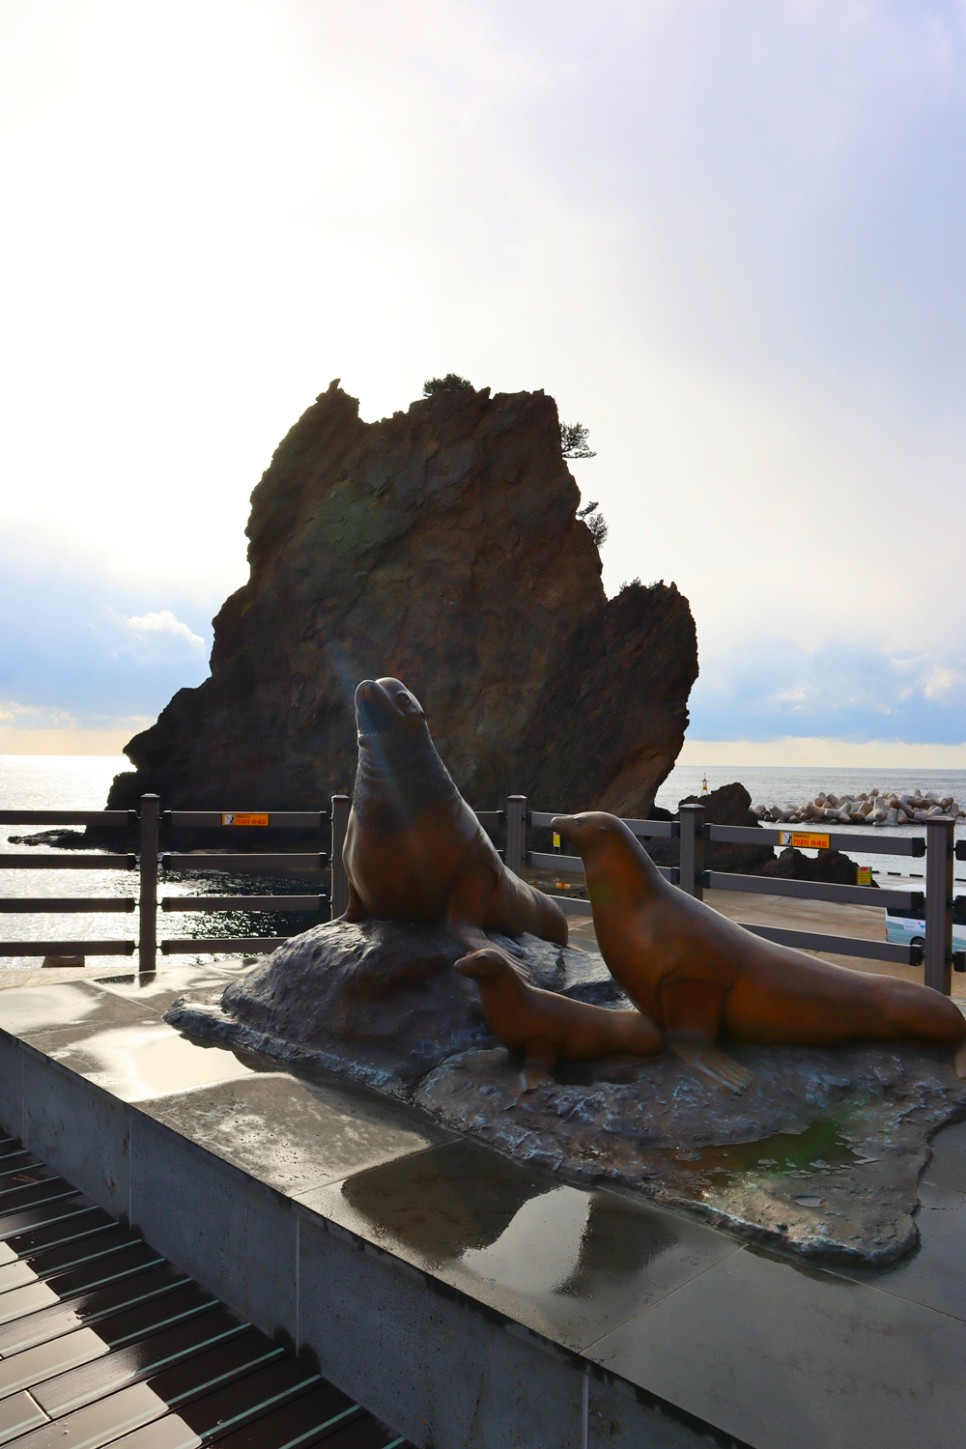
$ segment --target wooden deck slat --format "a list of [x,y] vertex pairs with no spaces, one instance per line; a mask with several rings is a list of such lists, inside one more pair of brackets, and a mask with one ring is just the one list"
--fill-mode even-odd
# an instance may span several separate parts
[[29,1393],[25,1390],[0,1401],[0,1445],[6,1444],[20,1437],[28,1430],[40,1424],[48,1422],[46,1416]]
[[0,1130],[0,1446],[22,1449],[256,1449],[415,1449],[354,1401],[218,1301]]
[[200,1291],[186,1276],[162,1261],[160,1265],[150,1266],[135,1275],[79,1295],[72,1300],[26,1314],[18,1320],[0,1326],[0,1359],[5,1359],[32,1344],[46,1341],[85,1326],[96,1327],[110,1347],[130,1330],[131,1312],[139,1308],[147,1312],[148,1322],[171,1314],[171,1298],[178,1298],[177,1290],[188,1289],[187,1303],[195,1303]]
[[67,1221],[93,1205],[76,1192],[65,1196],[60,1196],[45,1203],[5,1214],[0,1219],[0,1241],[39,1228],[59,1226],[65,1231],[64,1225]]
[[[160,1265],[164,1260],[139,1239],[132,1238],[130,1242],[117,1244],[113,1248],[69,1265],[59,1271],[48,1270],[40,1275],[30,1269],[29,1264],[23,1264],[31,1276],[23,1286],[8,1284],[3,1276],[5,1270],[0,1268],[0,1324],[34,1311],[32,1302],[42,1307],[68,1301],[76,1296],[138,1273],[149,1267]],[[30,1294],[33,1289],[45,1291],[46,1299]]]
[[142,1381],[161,1368],[243,1331],[246,1326],[224,1306],[217,1305],[134,1343],[117,1349],[102,1361],[90,1361],[49,1381],[36,1385],[33,1391],[42,1408],[55,1418],[98,1397],[105,1396],[132,1383]]
[[[79,1244],[86,1238],[92,1238],[108,1229],[117,1227],[116,1221],[102,1209],[84,1199],[78,1193],[78,1205],[75,1210],[56,1217],[50,1222],[28,1227],[12,1234],[0,1243],[0,1264],[14,1260],[20,1255],[30,1255],[55,1247]],[[0,1239],[4,1238],[0,1224]]]

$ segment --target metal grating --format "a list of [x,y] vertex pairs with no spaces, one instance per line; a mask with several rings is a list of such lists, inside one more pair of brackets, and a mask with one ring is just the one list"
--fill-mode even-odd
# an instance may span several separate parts
[[0,1444],[23,1449],[197,1449],[212,1444],[227,1449],[415,1449],[279,1344],[242,1320],[0,1129]]

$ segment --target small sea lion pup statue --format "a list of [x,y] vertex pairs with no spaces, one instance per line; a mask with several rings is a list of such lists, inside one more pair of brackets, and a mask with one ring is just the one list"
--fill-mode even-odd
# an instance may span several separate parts
[[470,807],[463,800],[432,743],[422,706],[404,684],[394,678],[361,681],[354,694],[358,737],[358,764],[343,856],[349,884],[349,900],[344,919],[351,922],[374,918],[430,923],[441,922],[469,951],[488,946],[487,928],[514,936],[527,932],[564,946],[567,940],[567,920],[555,902],[508,871]]
[[576,848],[583,860],[598,942],[609,971],[636,1006],[664,1029],[669,1049],[722,1085],[741,1092],[752,1075],[714,1046],[719,1038],[769,1045],[825,1046],[860,1041],[916,1040],[954,1049],[957,1075],[966,1077],[966,1020],[952,1000],[927,986],[841,967],[760,938],[666,881],[629,828],[620,819],[599,811],[555,818],[552,828]]
[[637,1010],[610,1009],[578,1001],[528,984],[503,952],[491,946],[470,953],[456,962],[456,969],[478,983],[483,1013],[492,1032],[510,1051],[524,1057],[524,1086],[531,1089],[544,1081],[558,1062],[578,1062],[622,1055],[645,1057],[664,1051],[664,1035],[650,1019]]

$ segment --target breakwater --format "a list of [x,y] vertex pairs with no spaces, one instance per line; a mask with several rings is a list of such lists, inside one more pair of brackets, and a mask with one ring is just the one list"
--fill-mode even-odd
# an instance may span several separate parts
[[919,791],[897,793],[877,788],[855,794],[820,793],[801,804],[753,804],[751,810],[761,823],[804,823],[879,826],[893,826],[921,824],[935,818],[950,817],[962,823],[966,818],[966,809],[951,796]]

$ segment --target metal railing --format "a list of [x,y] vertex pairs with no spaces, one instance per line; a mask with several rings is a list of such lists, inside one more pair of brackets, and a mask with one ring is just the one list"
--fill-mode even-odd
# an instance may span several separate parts
[[323,891],[309,895],[173,895],[158,897],[158,882],[172,872],[214,871],[263,873],[275,870],[321,874],[328,866],[329,852],[210,852],[162,850],[162,834],[165,829],[220,830],[246,828],[322,831],[330,821],[330,811],[268,811],[161,810],[158,795],[142,795],[139,811],[0,811],[0,825],[80,825],[139,832],[137,853],[63,851],[59,852],[0,853],[0,869],[84,869],[137,871],[139,896],[0,898],[0,912],[36,913],[138,912],[138,939],[29,941],[0,942],[0,956],[137,955],[140,974],[155,971],[157,954],[234,953],[270,950],[284,943],[287,937],[188,937],[158,938],[157,911],[211,913],[243,909],[251,913],[285,912],[326,913],[330,897]]
[[[114,869],[138,872],[139,896],[0,898],[0,913],[138,912],[138,939],[0,942],[0,956],[45,955],[137,955],[140,973],[154,972],[158,955],[210,952],[243,953],[275,949],[286,937],[158,937],[158,912],[288,911],[341,916],[348,902],[348,883],[342,860],[351,797],[333,795],[330,811],[270,811],[162,810],[158,796],[145,794],[137,811],[0,811],[0,825],[85,825],[138,832],[138,852],[0,852],[0,869]],[[832,884],[704,869],[707,843],[781,846],[792,832],[782,825],[742,827],[707,824],[701,804],[682,805],[679,821],[625,820],[637,837],[679,841],[680,865],[658,868],[669,881],[700,900],[706,887],[897,909],[925,919],[925,947],[743,923],[750,932],[785,945],[900,964],[923,965],[925,983],[949,995],[952,969],[966,970],[966,953],[952,951],[953,858],[966,860],[966,842],[954,843],[954,821],[942,818],[925,823],[925,837],[846,832],[793,832],[799,839],[808,836],[831,849],[925,858],[925,891]],[[291,872],[319,874],[329,867],[330,891],[299,895],[158,895],[158,882],[173,871]],[[504,810],[476,812],[480,822],[493,838],[506,828],[502,854],[509,869],[522,876],[529,869],[583,878],[580,857],[527,849],[527,829],[549,831],[556,812],[530,811],[525,796],[511,795]],[[322,831],[329,825],[328,852],[210,852],[163,850],[162,835],[166,829],[219,830],[246,828]],[[554,896],[566,913],[589,915],[590,902],[577,896]]]
[[[662,874],[689,894],[701,899],[705,888],[737,891],[897,909],[925,920],[925,946],[908,945],[743,923],[745,929],[764,938],[797,948],[923,967],[925,983],[947,995],[951,993],[951,970],[966,971],[966,953],[953,950],[953,860],[966,860],[966,841],[954,842],[955,821],[942,817],[925,823],[925,836],[888,837],[878,833],[791,831],[787,825],[740,827],[706,823],[704,806],[691,803],[680,807],[680,821],[664,822],[630,820],[624,821],[639,838],[677,838],[680,842],[680,867],[662,869]],[[846,886],[813,881],[706,870],[704,864],[706,843],[784,846],[792,834],[802,840],[811,835],[815,845],[834,850],[925,858],[925,891],[871,886]],[[563,875],[583,876],[580,857],[530,852],[523,847],[523,861],[533,867],[554,869]],[[549,829],[556,812],[527,812],[525,818],[534,828]],[[569,913],[589,914],[589,903],[555,896]]]

